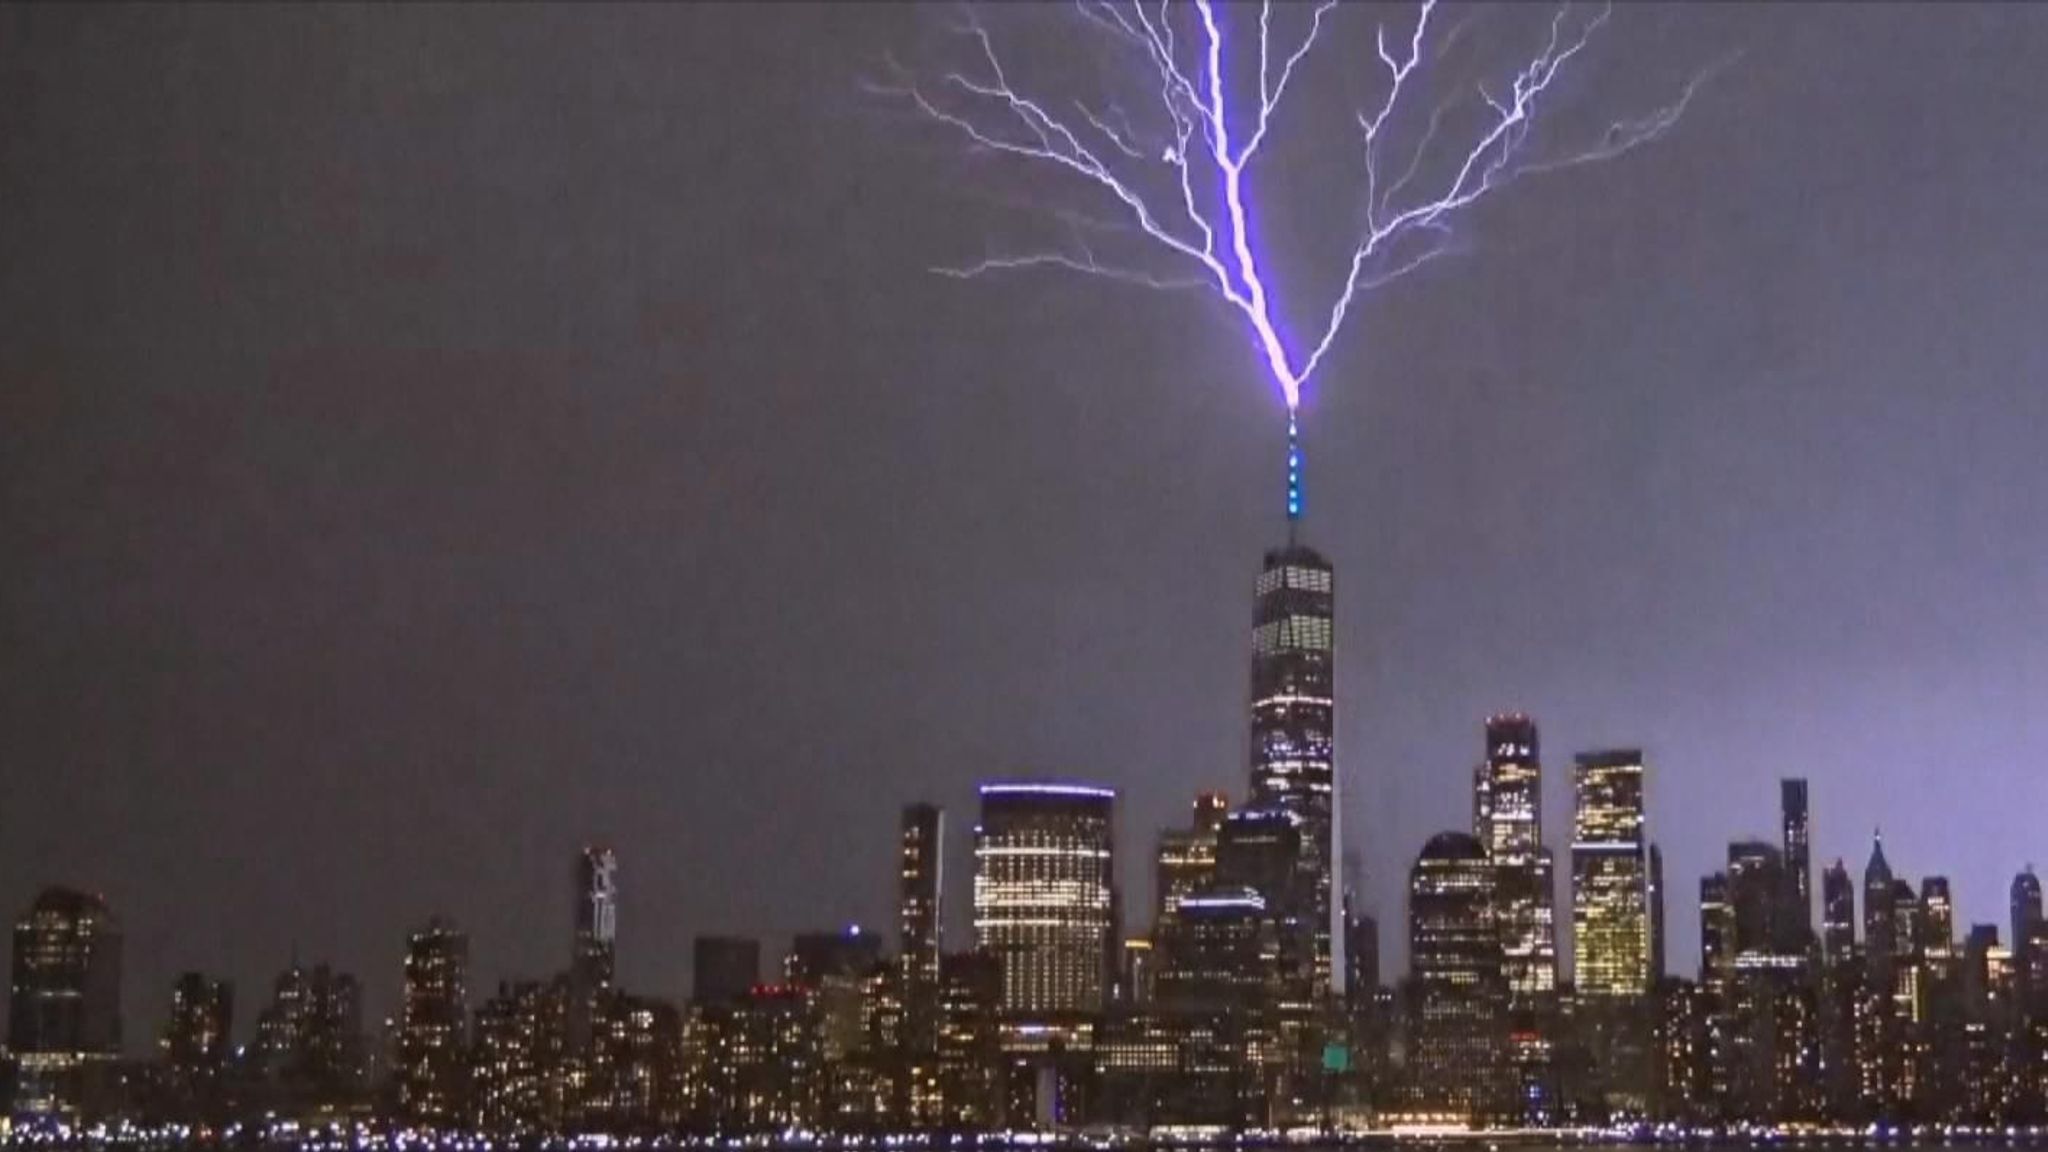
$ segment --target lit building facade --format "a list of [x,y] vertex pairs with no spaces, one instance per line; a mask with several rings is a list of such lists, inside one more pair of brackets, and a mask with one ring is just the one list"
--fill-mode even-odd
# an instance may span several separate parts
[[1491,857],[1498,872],[1494,909],[1502,940],[1504,975],[1511,995],[1516,1001],[1545,997],[1555,990],[1557,979],[1553,859],[1543,840],[1540,751],[1536,723],[1525,714],[1509,713],[1488,718],[1485,727],[1486,756],[1480,767],[1474,807],[1480,815],[1474,833]]
[[1003,1010],[1014,1017],[1101,1013],[1107,1002],[1114,954],[1114,791],[1104,788],[1069,783],[989,783],[980,789],[981,820],[975,831],[974,915],[976,948],[999,958],[1003,968]]
[[1476,838],[1448,831],[1430,839],[1411,870],[1409,888],[1409,1058],[1411,1105],[1418,1113],[1474,1122],[1501,1116],[1510,1106],[1505,1082],[1507,989],[1501,968],[1501,950],[1493,910],[1496,875],[1491,861]]
[[1334,876],[1339,855],[1334,738],[1334,569],[1328,560],[1304,545],[1267,552],[1255,589],[1250,737],[1252,807],[1284,810],[1301,818],[1300,909],[1286,914],[1311,934],[1309,947],[1317,989],[1329,992],[1342,971]]
[[400,1112],[412,1122],[435,1125],[457,1125],[467,1114],[468,1063],[467,1008],[468,939],[451,921],[437,916],[409,939],[405,957],[403,994],[398,1039],[397,1089]]
[[1804,778],[1787,778],[1780,781],[1781,803],[1781,848],[1787,884],[1786,900],[1791,904],[1795,923],[1802,934],[1812,931],[1812,903],[1811,820],[1808,783]]
[[108,1064],[120,1054],[122,1040],[121,989],[122,933],[118,920],[101,897],[71,889],[46,888],[15,922],[7,1048],[17,1065],[14,1110],[19,1114],[88,1115],[96,1111]]
[[173,985],[169,1018],[160,1041],[163,1077],[163,1110],[168,1116],[187,1122],[216,1123],[224,1119],[224,1078],[232,1048],[233,996],[231,984],[198,972],[183,973]]
[[1575,982],[1580,998],[1642,997],[1650,990],[1650,930],[1643,756],[1637,749],[1585,753],[1576,758],[1574,775],[1575,815],[1572,850]]
[[900,818],[898,886],[900,987],[905,1010],[904,1047],[915,1057],[932,1053],[936,1046],[936,1006],[943,942],[943,903],[944,813],[940,807],[925,802],[905,806]]
[[1155,860],[1155,929],[1171,923],[1180,900],[1211,882],[1215,877],[1218,835],[1229,810],[1228,798],[1218,792],[1204,792],[1195,798],[1190,826],[1185,829],[1167,829],[1160,833]]

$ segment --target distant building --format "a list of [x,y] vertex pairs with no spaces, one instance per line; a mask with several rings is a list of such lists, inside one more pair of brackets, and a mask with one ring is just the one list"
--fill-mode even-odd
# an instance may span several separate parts
[[1801,934],[1810,934],[1812,930],[1812,903],[1811,826],[1808,784],[1804,778],[1781,779],[1781,847],[1787,883],[1786,899],[1793,909],[1793,920]]
[[231,984],[194,971],[182,974],[173,985],[169,1018],[160,1042],[163,1099],[161,1103],[164,1117],[190,1123],[215,1123],[224,1119],[224,1075],[232,1049],[233,999]]
[[1203,792],[1195,798],[1190,826],[1185,829],[1167,829],[1160,833],[1155,860],[1155,928],[1170,923],[1182,898],[1195,892],[1214,879],[1218,836],[1229,809],[1228,799],[1219,792]]
[[737,1001],[746,996],[761,980],[761,942],[754,938],[718,936],[697,936],[693,943],[693,1003],[706,1004]]
[[248,1101],[257,1114],[272,1113],[294,1119],[356,1114],[370,1107],[368,1054],[362,1027],[361,985],[355,977],[320,963],[309,967],[295,963],[276,978],[271,1002],[258,1018],[250,1068],[259,1078]]
[[1311,958],[1311,977],[1321,995],[1333,992],[1342,973],[1335,877],[1339,857],[1334,740],[1334,568],[1315,550],[1291,541],[1287,547],[1267,552],[1256,584],[1253,641],[1251,724],[1251,807],[1283,810],[1301,819],[1301,882],[1292,898],[1299,907],[1280,909],[1273,893],[1264,893],[1280,923],[1294,923],[1310,937],[1304,950]]
[[618,860],[610,848],[591,846],[580,851],[575,860],[573,886],[574,930],[569,977],[569,1045],[579,1052],[589,1045],[593,1022],[614,987],[616,968],[616,941],[618,898]]
[[1651,930],[1648,901],[1648,870],[1644,786],[1645,770],[1641,751],[1631,749],[1588,753],[1576,757],[1574,779],[1576,806],[1572,849],[1575,983],[1579,998],[1644,997],[1650,989]]
[[63,888],[46,888],[14,924],[8,1050],[16,1064],[16,1114],[90,1116],[99,1112],[122,1041],[121,986],[122,932],[118,921],[100,896]]
[[1410,1033],[1408,1058],[1413,1106],[1421,1112],[1483,1122],[1509,1109],[1504,1082],[1507,992],[1493,911],[1495,871],[1481,844],[1472,836],[1448,831],[1428,840],[1411,871],[1409,887]]
[[2041,885],[2030,865],[2029,866],[2014,877],[2010,890],[2010,942],[2015,972],[2019,974],[2023,984],[2031,966],[2030,947],[2038,926],[2043,923],[2043,901]]
[[397,1075],[398,1101],[401,1114],[414,1123],[451,1127],[461,1125],[468,1114],[468,1076],[469,1066],[467,985],[468,939],[451,921],[437,916],[409,938],[405,957],[403,995],[399,1025]]
[[899,876],[898,885],[900,982],[904,1011],[903,1045],[914,1064],[929,1064],[937,1042],[937,1001],[943,943],[943,909],[944,811],[935,805],[920,803],[903,807],[899,832]]
[[1503,971],[1512,999],[1545,998],[1557,988],[1557,965],[1553,891],[1553,858],[1543,842],[1541,764],[1536,722],[1520,712],[1492,716],[1485,723],[1485,756],[1481,763],[1474,809],[1480,813],[1474,832],[1498,870],[1494,913],[1502,935]]
[[1000,1023],[1004,984],[1003,964],[998,956],[983,952],[947,953],[941,964],[938,1049],[939,1123],[948,1128],[973,1130],[993,1127],[1005,1111],[1001,1088]]
[[1115,792],[1081,784],[1009,782],[981,786],[981,823],[976,827],[974,901],[977,949],[999,957],[1004,973],[1003,1010],[1014,1017],[1038,1017],[1069,1013],[1101,1013],[1108,1000],[1114,951],[1113,834]]
[[1824,871],[1822,886],[1823,915],[1821,941],[1824,962],[1830,966],[1848,961],[1856,951],[1856,916],[1854,884],[1843,862],[1838,859]]
[[500,983],[496,993],[475,1010],[471,1047],[471,1113],[476,1129],[497,1136],[533,1135],[559,1128],[564,1116],[563,1082],[560,1073],[564,1062],[569,993],[566,978],[551,982]]

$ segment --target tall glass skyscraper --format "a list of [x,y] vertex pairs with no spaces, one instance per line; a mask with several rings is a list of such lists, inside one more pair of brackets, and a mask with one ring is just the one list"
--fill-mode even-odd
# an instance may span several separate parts
[[1788,882],[1786,898],[1792,905],[1793,923],[1800,932],[1810,933],[1812,929],[1812,871],[1810,851],[1811,832],[1808,784],[1804,778],[1781,779],[1782,854]]
[[1299,817],[1302,832],[1300,900],[1305,908],[1281,910],[1312,930],[1313,975],[1317,989],[1332,990],[1334,974],[1343,972],[1333,873],[1340,849],[1334,764],[1334,668],[1333,567],[1311,548],[1293,544],[1267,553],[1256,585],[1250,737],[1252,808],[1278,809]]
[[1641,996],[1649,990],[1650,937],[1643,756],[1637,749],[1584,753],[1575,759],[1575,818],[1572,851],[1575,979],[1580,996]]
[[998,956],[1003,970],[1002,1010],[1015,1018],[1102,1011],[1107,1003],[1114,936],[1113,789],[1070,783],[1014,782],[985,784],[980,788],[981,820],[975,831],[974,917],[976,947]]
[[1556,966],[1552,857],[1542,841],[1541,769],[1537,727],[1532,719],[1518,712],[1490,717],[1485,724],[1485,758],[1479,767],[1475,809],[1478,818],[1474,833],[1497,869],[1494,911],[1503,949],[1503,973],[1511,994],[1518,998],[1544,995],[1556,989]]
[[906,806],[902,811],[900,833],[899,909],[900,921],[900,962],[905,1014],[906,1048],[915,1054],[936,1052],[938,1027],[937,1010],[942,944],[943,811],[935,805],[920,803]]

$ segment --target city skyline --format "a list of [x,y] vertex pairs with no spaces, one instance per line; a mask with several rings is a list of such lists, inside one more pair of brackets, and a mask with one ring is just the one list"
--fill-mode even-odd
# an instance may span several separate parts
[[[568,857],[591,841],[619,852],[620,982],[680,996],[696,934],[784,937],[840,921],[893,925],[896,804],[925,797],[964,821],[978,781],[1029,770],[1115,787],[1125,890],[1146,892],[1146,844],[1204,789],[1246,800],[1246,614],[1261,551],[1278,543],[1275,417],[1242,347],[1173,309],[1086,284],[933,284],[929,264],[981,248],[989,194],[975,169],[857,97],[865,70],[921,31],[912,9],[424,12],[111,10],[16,6],[1,12],[0,261],[0,538],[23,542],[0,573],[0,767],[19,801],[0,817],[0,908],[21,909],[51,881],[101,891],[124,917],[127,1003],[152,1012],[185,968],[228,976],[249,996],[298,952],[360,975],[368,1013],[395,1014],[397,952],[434,911],[463,924],[479,989],[558,970],[570,939],[552,928]],[[2048,22],[2026,7],[1809,9],[1620,10],[1600,74],[1623,89],[1654,79],[1629,64],[1741,56],[1654,154],[1476,216],[1453,276],[1421,275],[1365,313],[1306,401],[1312,489],[1302,536],[1342,571],[1335,702],[1343,845],[1360,855],[1389,973],[1402,971],[1401,893],[1425,836],[1467,827],[1477,726],[1503,709],[1541,720],[1556,920],[1566,923],[1570,757],[1638,745],[1651,764],[1649,829],[1665,855],[1673,969],[1699,950],[1687,903],[1735,837],[1777,842],[1776,779],[1811,780],[1814,870],[1843,857],[1858,883],[1873,826],[1901,874],[1946,873],[1963,923],[2003,920],[2005,884],[2038,850],[2041,651],[2043,351],[2033,324],[2041,125],[2026,115]],[[947,935],[960,938],[969,856],[953,848]]]

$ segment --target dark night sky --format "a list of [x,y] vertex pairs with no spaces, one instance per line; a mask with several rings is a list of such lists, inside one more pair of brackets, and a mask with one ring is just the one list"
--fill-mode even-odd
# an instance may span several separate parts
[[[380,1010],[394,1003],[403,932],[442,909],[472,930],[477,985],[566,962],[570,853],[592,837],[621,851],[623,976],[653,993],[684,994],[691,934],[887,923],[896,806],[929,796],[969,823],[976,779],[1026,769],[1096,778],[1124,789],[1125,876],[1141,904],[1150,835],[1205,786],[1242,791],[1250,581],[1279,528],[1278,406],[1221,306],[1044,274],[961,285],[924,269],[982,252],[992,171],[860,91],[858,79],[929,15],[910,8],[136,8],[0,8],[0,907],[58,880],[103,890],[127,923],[131,1042],[159,1028],[175,970],[223,969],[244,986],[245,1024],[293,947],[361,972]],[[2048,264],[2048,10],[1882,5],[1622,9],[1593,69],[1626,92],[1652,92],[1739,48],[1670,139],[1617,163],[1528,183],[1468,220],[1469,252],[1375,298],[1311,396],[1310,535],[1338,563],[1342,785],[1397,965],[1403,873],[1429,832],[1464,822],[1481,715],[1519,706],[1544,725],[1551,839],[1566,840],[1571,752],[1639,742],[1653,759],[1652,821],[1668,855],[1675,969],[1695,963],[1695,883],[1733,835],[1774,833],[1777,776],[1812,778],[1819,859],[1862,858],[1879,822],[1896,870],[1952,875],[1965,919],[2001,919],[2011,872],[2040,854],[2048,720],[2048,342],[2041,325]]]

